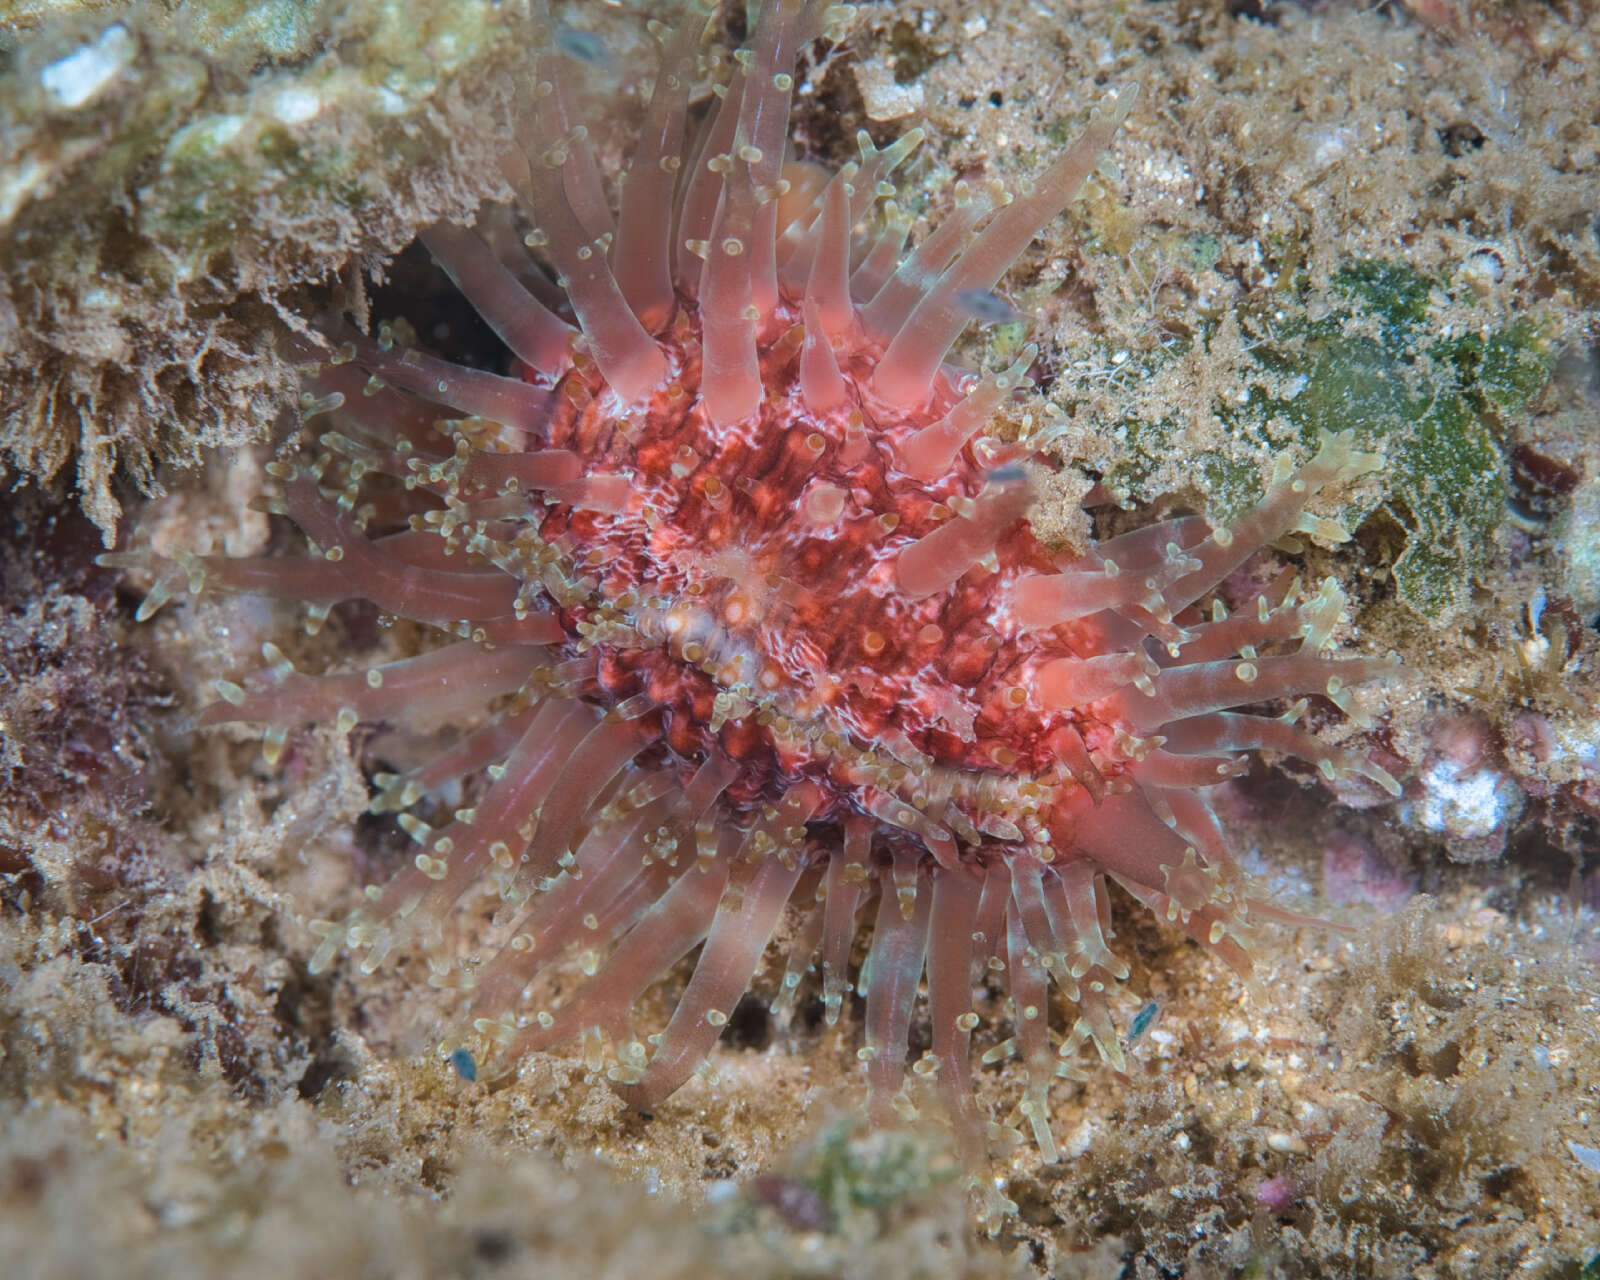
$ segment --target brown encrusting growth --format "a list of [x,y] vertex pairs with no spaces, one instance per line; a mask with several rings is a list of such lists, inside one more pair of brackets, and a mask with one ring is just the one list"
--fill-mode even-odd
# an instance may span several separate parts
[[109,545],[130,490],[159,491],[164,468],[197,468],[208,450],[258,441],[296,385],[295,371],[276,353],[277,339],[310,287],[335,281],[348,258],[377,262],[415,237],[417,212],[443,213],[477,197],[495,154],[473,125],[505,109],[505,86],[523,64],[516,43],[499,41],[495,6],[475,0],[430,11],[394,10],[337,0],[265,6],[246,0],[167,7],[64,3],[0,14],[0,458],[0,477],[70,487]]

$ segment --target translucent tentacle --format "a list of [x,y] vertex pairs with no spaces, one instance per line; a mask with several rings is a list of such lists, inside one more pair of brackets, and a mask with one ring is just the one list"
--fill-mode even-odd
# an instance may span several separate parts
[[534,436],[542,432],[552,404],[551,393],[524,381],[456,365],[413,349],[386,348],[345,325],[337,325],[336,336],[354,350],[354,360],[382,383],[466,414],[507,424]]
[[587,231],[562,193],[562,184],[572,167],[580,164],[581,151],[574,149],[574,139],[562,134],[553,115],[537,111],[536,140],[522,167],[513,167],[508,175],[540,232],[589,347],[611,390],[625,403],[637,403],[662,384],[668,373],[666,358],[625,300],[606,258],[607,237],[597,238]]
[[409,808],[424,796],[447,784],[469,776],[502,761],[525,731],[536,713],[533,708],[498,715],[477,729],[464,735],[451,746],[431,755],[421,764],[403,773],[375,775],[374,782],[381,788],[368,807],[372,813],[395,812]]
[[583,474],[583,460],[578,454],[566,449],[551,449],[532,453],[492,453],[477,451],[472,454],[461,477],[464,487],[484,489],[494,493],[546,490],[575,481]]
[[1129,688],[1116,692],[1117,711],[1142,733],[1185,718],[1222,711],[1240,704],[1328,690],[1337,695],[1344,685],[1387,676],[1396,669],[1387,659],[1358,657],[1334,659],[1320,653],[1300,653],[1284,656],[1202,663],[1162,670],[1153,677],[1154,690],[1147,694]]
[[1173,582],[1164,593],[1173,605],[1190,603],[1215,587],[1259,549],[1298,527],[1310,497],[1332,484],[1370,472],[1383,464],[1381,455],[1354,450],[1352,432],[1324,433],[1317,454],[1297,471],[1290,460],[1282,455],[1275,461],[1274,476],[1260,502],[1228,525],[1214,530],[1210,537],[1188,550],[1201,566]]
[[977,947],[975,933],[985,880],[960,867],[934,877],[930,923],[931,940],[927,961],[933,1061],[937,1064],[939,1085],[968,1173],[980,1173],[985,1153],[982,1124],[978,1117],[971,1089],[970,1036],[979,1019],[972,1008],[972,966]]
[[692,295],[699,294],[712,231],[722,190],[722,175],[726,166],[725,158],[731,151],[739,117],[739,107],[743,94],[743,74],[737,73],[723,92],[715,111],[703,127],[689,171],[677,220],[678,240],[674,247],[677,282]]
[[[617,822],[598,827],[587,836],[576,853],[577,878],[565,872],[550,888],[534,896],[529,910],[514,924],[511,944],[501,950],[478,977],[468,1018],[493,1017],[515,1004],[528,982],[590,928],[586,915],[598,925],[597,913],[628,894],[638,880],[648,878],[651,902],[662,897],[656,882],[665,879],[665,869],[641,868],[639,862],[645,830],[661,817],[660,805],[635,812]],[[531,1039],[515,1046],[518,1053],[539,1047]]]
[[420,239],[480,315],[518,358],[548,381],[554,381],[570,363],[571,343],[575,331],[536,299],[472,231],[440,222],[422,232]]
[[947,589],[992,551],[1001,535],[1023,515],[1032,497],[1026,479],[1019,470],[995,474],[970,515],[954,518],[902,549],[895,564],[895,582],[901,593],[913,601]]
[[854,307],[849,290],[849,251],[850,207],[845,185],[830,184],[822,212],[816,252],[807,281],[805,296],[808,317],[814,314],[827,337],[836,339],[849,336],[854,327]]
[[883,286],[901,259],[903,248],[911,227],[911,220],[894,200],[886,200],[883,211],[884,226],[852,272],[850,279],[851,294],[856,301],[863,304],[874,296]]
[[1398,797],[1402,788],[1389,773],[1360,752],[1339,751],[1284,719],[1218,711],[1176,721],[1163,729],[1169,752],[1192,754],[1216,750],[1233,751],[1273,751],[1303,759],[1315,764],[1330,781],[1346,773],[1366,777]]
[[533,118],[548,129],[543,144],[548,145],[550,135],[561,138],[571,160],[559,166],[565,203],[570,207],[585,237],[591,240],[609,239],[615,230],[612,214],[600,177],[599,166],[588,138],[588,132],[571,107],[561,60],[561,42],[557,39],[547,0],[529,0],[531,47],[536,51],[535,82],[539,103]]
[[[904,1078],[908,1028],[927,949],[932,896],[926,875],[915,877],[912,911],[905,911],[899,894],[881,893],[870,956],[871,979],[866,988],[866,1046],[862,1052],[867,1062],[870,1113],[878,1124],[888,1124],[893,1118],[893,1100]],[[917,854],[896,851],[896,867],[915,873]]]
[[1000,1060],[1007,1048],[1013,1048],[1024,1064],[1028,1080],[1016,1113],[1026,1119],[1043,1163],[1055,1163],[1059,1157],[1049,1122],[1048,1092],[1056,1071],[1050,1048],[1048,1030],[1048,973],[1018,914],[1011,916],[1007,934],[1007,971],[1014,1021],[1013,1041],[986,1052],[984,1062]]
[[275,646],[267,646],[269,660],[275,665],[251,680],[252,690],[226,689],[228,696],[204,709],[196,720],[200,726],[242,721],[288,725],[337,718],[349,728],[359,721],[401,717],[426,717],[481,704],[483,699],[519,690],[537,667],[544,651],[538,648],[512,647],[487,650],[470,642],[460,642],[415,657],[344,674],[313,676],[295,672]]
[[593,725],[593,711],[581,705],[552,700],[541,711],[508,756],[500,776],[471,810],[460,811],[452,822],[434,831],[418,821],[402,818],[400,823],[424,850],[416,856],[414,870],[401,875],[386,888],[377,908],[380,917],[392,912],[408,915],[407,904],[418,898],[426,916],[438,918],[469,888],[488,862],[508,872],[519,866],[519,854],[528,841],[526,831],[552,796],[561,797],[562,766],[569,755],[577,756],[573,738],[587,725]]
[[1017,386],[1038,355],[1038,346],[1029,343],[1008,369],[986,376],[939,420],[913,433],[898,447],[899,460],[907,473],[927,483],[946,476],[960,450],[988,423],[995,409]]
[[520,587],[512,576],[493,571],[443,571],[420,568],[387,558],[333,504],[322,499],[310,479],[300,474],[285,481],[284,501],[287,512],[317,546],[353,596],[368,599],[386,611],[420,621],[440,624],[493,618],[514,612]]
[[692,5],[664,48],[650,103],[622,185],[618,232],[610,252],[612,267],[623,295],[645,329],[659,333],[677,305],[672,276],[672,234],[675,223],[670,212],[683,147],[688,96],[694,69],[694,54],[709,17]]
[[847,969],[857,924],[857,914],[869,879],[868,870],[872,825],[862,818],[847,818],[844,823],[844,842],[842,852],[830,859],[826,875],[827,891],[821,947],[821,963],[825,1022],[831,1026],[837,1023],[848,982]]
[[[653,1106],[683,1083],[720,1034],[735,1001],[745,989],[804,869],[796,851],[804,833],[804,824],[816,811],[823,797],[813,783],[800,782],[788,790],[772,818],[758,822],[743,843],[736,861],[751,867],[746,881],[724,893],[691,980],[659,1041],[656,1053],[635,1083],[623,1085],[621,1091],[630,1104],[643,1110]],[[764,850],[774,843],[787,852],[785,857]]]
[[991,187],[975,190],[963,180],[955,185],[952,209],[901,264],[860,311],[860,320],[866,330],[886,340],[900,329],[926,291],[955,256],[977,222],[995,206],[996,194]]
[[527,850],[528,870],[535,875],[551,875],[569,854],[583,819],[595,801],[644,745],[647,735],[638,722],[608,718],[598,723],[572,752],[541,810],[537,828]]
[[1131,107],[1137,90],[1130,84],[1109,95],[1078,141],[1050,166],[1030,190],[997,212],[975,239],[939,277],[891,339],[873,377],[872,389],[886,403],[905,410],[925,401],[937,369],[970,317],[959,301],[960,295],[989,291],[1036,234],[1073,198]]
[[1068,657],[1051,660],[1041,665],[1033,675],[1032,700],[1043,709],[1068,710],[1095,702],[1141,679],[1146,682],[1160,670],[1153,660],[1144,652],[1135,651],[1108,654],[1089,658]]
[[804,337],[800,366],[801,393],[809,410],[821,417],[846,408],[850,403],[849,388],[842,374],[816,303],[808,298],[804,304]]
[[679,874],[666,891],[654,900],[619,942],[585,986],[583,993],[559,1011],[547,1025],[526,1028],[512,1045],[514,1052],[537,1051],[570,1041],[589,1028],[616,1037],[638,997],[672,965],[708,935],[729,878],[730,860],[724,855],[705,868],[693,867]]

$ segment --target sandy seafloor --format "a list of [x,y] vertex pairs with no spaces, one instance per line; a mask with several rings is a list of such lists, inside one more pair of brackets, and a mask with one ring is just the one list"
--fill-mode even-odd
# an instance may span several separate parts
[[[743,1004],[708,1072],[640,1121],[574,1056],[541,1055],[468,1084],[434,1050],[459,997],[429,988],[421,958],[310,977],[307,920],[343,909],[394,837],[367,819],[363,745],[327,728],[296,734],[275,770],[247,732],[187,733],[185,718],[273,638],[307,664],[416,639],[357,617],[295,641],[291,611],[217,597],[134,624],[137,593],[91,563],[102,539],[253,552],[277,535],[247,507],[289,379],[272,350],[282,325],[337,298],[352,306],[419,226],[497,193],[492,161],[527,61],[505,7],[470,3],[122,6],[41,0],[0,9],[0,444],[10,470],[0,576],[0,1264],[10,1276],[175,1275],[1590,1276],[1600,1273],[1600,781],[1596,617],[1600,610],[1600,20],[1590,5],[1143,3],[863,4],[846,43],[801,83],[796,139],[804,154],[836,164],[861,126],[882,142],[918,123],[931,135],[904,200],[936,216],[953,174],[1018,182],[1038,168],[1108,85],[1138,79],[1142,96],[1101,175],[1001,287],[1045,349],[1048,394],[1013,411],[1067,467],[1040,524],[1081,543],[1090,472],[1115,487],[1129,514],[1099,512],[1097,533],[1155,510],[1220,508],[1301,423],[1228,410],[1305,374],[1252,357],[1300,324],[1333,323],[1332,360],[1301,383],[1366,422],[1362,389],[1389,377],[1416,394],[1417,422],[1376,420],[1400,464],[1348,507],[1354,540],[1286,552],[1351,595],[1343,643],[1401,656],[1406,677],[1361,701],[1377,723],[1364,740],[1406,783],[1399,803],[1263,765],[1228,791],[1225,813],[1249,864],[1282,903],[1345,927],[1261,927],[1250,988],[1121,900],[1118,945],[1134,966],[1118,1018],[1157,1008],[1123,1076],[1105,1070],[1051,1095],[1059,1163],[1023,1141],[994,1164],[1018,1210],[992,1239],[977,1234],[932,1108],[892,1134],[860,1130],[859,1015],[827,1030],[807,997],[790,1018]],[[639,7],[592,3],[563,9],[609,159],[630,137],[645,60]],[[400,260],[374,310],[430,306],[415,254]],[[1003,1119],[1019,1094],[1014,1066],[977,1069],[982,1106]],[[1394,298],[1340,288],[1364,262],[1414,310],[1393,324]],[[965,358],[993,362],[1020,340],[1004,323],[969,341]],[[1505,381],[1463,344],[1474,334],[1512,366]]]

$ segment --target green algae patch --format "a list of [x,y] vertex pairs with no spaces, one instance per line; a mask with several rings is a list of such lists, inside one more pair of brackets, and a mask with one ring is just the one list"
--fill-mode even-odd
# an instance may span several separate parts
[[[1517,420],[1549,379],[1553,353],[1545,328],[1527,317],[1496,324],[1469,292],[1396,261],[1366,260],[1341,267],[1320,290],[1301,276],[1280,289],[1267,306],[1203,322],[1192,337],[1148,351],[1111,353],[1099,373],[1132,386],[1158,380],[1173,366],[1226,367],[1226,375],[1200,391],[1205,407],[1119,423],[1114,434],[1123,449],[1106,470],[1105,482],[1117,498],[1150,497],[1152,485],[1172,477],[1171,459],[1184,454],[1183,479],[1202,493],[1209,516],[1229,521],[1262,496],[1264,455],[1314,451],[1321,432],[1352,430],[1359,448],[1381,451],[1387,461],[1376,482],[1359,485],[1335,514],[1348,531],[1384,510],[1405,533],[1390,565],[1397,597],[1415,612],[1437,622],[1463,611],[1505,519],[1508,472],[1504,446]],[[1197,433],[1185,425],[1203,414],[1222,424],[1223,432]],[[1210,350],[1213,346],[1233,352],[1221,361]]]
[[[1460,332],[1461,321],[1434,323],[1436,312],[1461,313],[1450,291],[1400,262],[1360,262],[1342,270],[1332,279],[1333,308],[1323,317],[1289,326],[1284,339],[1257,348],[1259,363],[1289,376],[1296,395],[1262,396],[1261,409],[1287,426],[1300,443],[1310,445],[1321,430],[1354,429],[1359,443],[1385,453],[1383,503],[1406,530],[1406,544],[1391,567],[1398,597],[1415,611],[1437,621],[1453,615],[1467,604],[1472,583],[1485,565],[1504,519],[1508,472],[1502,445],[1508,434],[1504,415],[1520,412],[1549,377],[1549,348],[1536,325],[1522,319],[1498,329]],[[1340,514],[1351,529],[1371,511],[1358,500]]]
[[899,1129],[876,1132],[858,1131],[852,1122],[837,1123],[825,1130],[801,1168],[802,1177],[837,1214],[843,1215],[851,1208],[880,1209],[925,1195],[958,1176],[959,1167],[933,1136]]
[[961,1167],[944,1134],[920,1127],[867,1129],[857,1114],[831,1117],[816,1133],[789,1152],[776,1168],[751,1181],[740,1196],[727,1200],[714,1221],[721,1236],[759,1233],[764,1219],[777,1218],[793,1229],[823,1233],[840,1242],[854,1242],[855,1248],[872,1247],[896,1230],[894,1224],[943,1214],[964,1194]]

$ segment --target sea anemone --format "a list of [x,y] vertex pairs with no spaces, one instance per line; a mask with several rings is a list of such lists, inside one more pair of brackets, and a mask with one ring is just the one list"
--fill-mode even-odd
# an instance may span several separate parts
[[[840,1018],[861,926],[871,935],[858,975],[870,1111],[888,1116],[904,1083],[909,1029],[924,981],[932,1041],[917,1074],[935,1076],[964,1155],[981,1166],[987,1138],[971,1095],[971,1037],[987,1012],[985,1063],[1020,1055],[1028,1080],[1014,1116],[1053,1160],[1046,1091],[1057,1076],[1080,1076],[1085,1045],[1123,1066],[1108,994],[1130,969],[1111,948],[1110,881],[1242,972],[1248,925],[1287,914],[1251,896],[1207,795],[1264,749],[1395,787],[1379,767],[1298,727],[1307,694],[1347,707],[1346,687],[1385,674],[1388,660],[1330,653],[1345,600],[1331,579],[1308,591],[1286,570],[1230,616],[1212,593],[1265,545],[1298,530],[1336,538],[1341,530],[1306,510],[1318,493],[1378,464],[1335,435],[1302,467],[1280,458],[1260,503],[1227,525],[1188,515],[1122,533],[1077,556],[1052,552],[1029,529],[1035,451],[985,434],[995,410],[1019,392],[1037,351],[980,377],[946,363],[952,346],[1013,260],[1076,193],[1133,103],[1132,88],[1117,88],[1026,194],[1006,202],[960,183],[944,222],[906,253],[907,222],[878,205],[917,132],[807,185],[785,162],[795,63],[829,24],[821,3],[768,0],[702,126],[689,126],[705,14],[661,34],[664,56],[614,214],[587,130],[576,118],[544,0],[533,0],[532,38],[542,52],[507,175],[517,204],[487,212],[475,230],[436,224],[422,242],[513,355],[512,377],[458,366],[409,347],[389,325],[373,340],[336,318],[319,321],[324,347],[302,340],[307,430],[268,467],[282,489],[269,505],[305,532],[308,554],[243,559],[190,555],[161,566],[143,612],[182,588],[266,593],[306,602],[313,626],[347,599],[438,629],[443,642],[412,657],[342,674],[304,675],[269,644],[269,668],[220,689],[200,724],[265,723],[269,759],[294,725],[459,723],[455,742],[405,773],[377,775],[373,811],[393,814],[417,845],[414,863],[342,922],[316,922],[315,972],[352,949],[368,972],[408,940],[439,946],[442,922],[474,885],[491,884],[505,904],[507,944],[480,968],[437,957],[437,974],[472,989],[462,1032],[443,1045],[461,1068],[574,1043],[636,1108],[656,1107],[705,1060],[787,914],[794,918],[780,1000],[818,970],[825,1020]],[[639,997],[699,948],[666,1027],[635,1026]],[[586,979],[557,1004],[540,976],[572,953]]]

